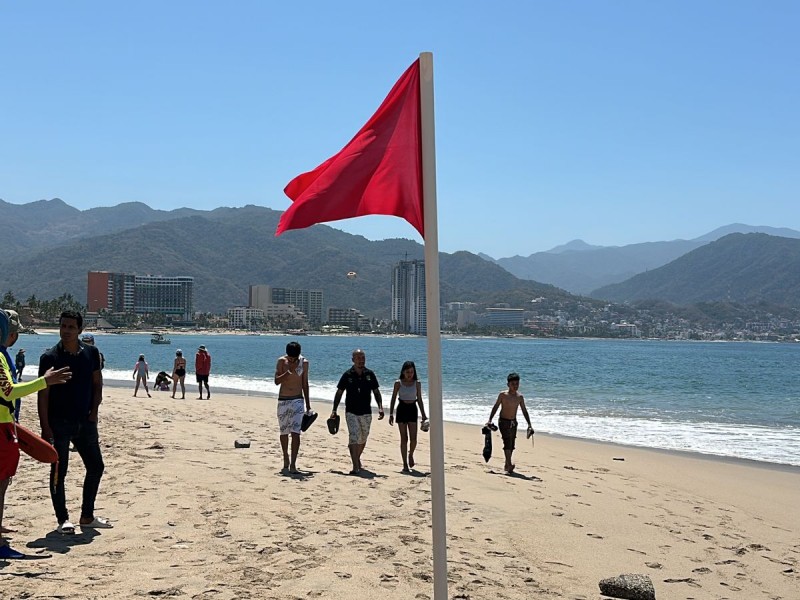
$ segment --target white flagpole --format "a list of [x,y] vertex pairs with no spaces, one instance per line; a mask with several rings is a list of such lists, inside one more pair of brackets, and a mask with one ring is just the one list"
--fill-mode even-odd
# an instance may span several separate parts
[[431,52],[420,53],[420,96],[424,219],[424,246],[426,289],[428,366],[428,396],[431,425],[430,432],[430,448],[433,550],[434,600],[448,600],[447,559],[446,504],[444,469],[444,450],[442,392],[442,376],[439,271],[437,206],[436,201],[436,177],[433,72],[433,57]]

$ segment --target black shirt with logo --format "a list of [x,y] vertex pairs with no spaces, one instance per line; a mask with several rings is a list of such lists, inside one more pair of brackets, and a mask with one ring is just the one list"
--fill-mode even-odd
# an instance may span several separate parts
[[354,366],[342,375],[337,385],[338,389],[345,390],[345,402],[346,412],[356,415],[364,415],[371,414],[371,406],[372,392],[380,387],[376,376],[374,372],[367,368],[363,369],[360,376],[356,371]]

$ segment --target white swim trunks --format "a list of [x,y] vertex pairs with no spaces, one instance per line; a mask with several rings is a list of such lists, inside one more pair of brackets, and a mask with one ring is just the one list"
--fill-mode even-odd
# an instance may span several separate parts
[[287,435],[290,433],[301,433],[302,418],[305,411],[303,398],[302,395],[292,398],[279,398],[277,405],[277,415],[279,423],[280,435]]

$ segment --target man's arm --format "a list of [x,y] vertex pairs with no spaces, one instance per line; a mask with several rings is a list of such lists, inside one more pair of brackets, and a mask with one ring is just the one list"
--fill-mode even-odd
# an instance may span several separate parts
[[89,421],[93,422],[97,422],[99,405],[101,404],[102,400],[103,381],[102,372],[98,369],[92,373],[92,406],[89,415]]
[[379,408],[379,420],[383,419],[385,415],[382,403],[382,397],[379,389],[377,387],[372,391]]
[[304,363],[302,379],[302,390],[305,400],[306,408],[309,412],[311,409],[310,399],[309,384],[309,361],[305,360]]
[[532,428],[532,426],[530,418],[524,402],[524,398],[520,398],[520,406],[524,417],[527,422],[529,427]]
[[491,411],[490,417],[488,421],[487,420],[487,425],[491,424],[496,413],[502,403],[503,393],[500,393]]
[[275,371],[274,380],[275,385],[280,385],[284,382],[280,381],[285,378],[289,371],[284,368],[285,361],[284,357],[280,357],[277,362]]
[[48,412],[49,404],[49,388],[38,391],[37,406],[40,423],[40,428],[42,432],[42,438],[48,441],[53,440],[53,434],[49,424]]
[[331,415],[332,417],[335,416],[344,390],[337,388],[333,403],[333,407]]

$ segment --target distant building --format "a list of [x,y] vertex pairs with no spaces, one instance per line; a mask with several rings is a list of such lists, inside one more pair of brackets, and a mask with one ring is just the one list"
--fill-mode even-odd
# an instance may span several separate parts
[[355,331],[360,331],[363,325],[369,320],[355,308],[342,308],[330,307],[328,311],[327,325],[343,326]]
[[290,305],[302,313],[308,320],[310,324],[318,326],[321,324],[323,315],[323,291],[318,289],[295,289],[274,287],[266,285],[250,285],[248,306],[263,309],[265,313],[269,311],[269,305]]
[[391,319],[396,324],[398,333],[409,333],[421,335],[427,335],[426,289],[425,282],[425,265],[423,260],[414,260],[412,261],[401,261],[393,267],[391,290]]
[[635,324],[631,324],[624,321],[620,323],[615,323],[610,325],[610,329],[619,332],[621,335],[631,337],[641,337],[641,333],[639,329]]
[[264,322],[264,310],[247,307],[234,307],[227,310],[228,322],[228,326],[233,329],[256,329],[261,328]]
[[522,327],[523,323],[523,309],[519,309],[503,307],[491,307],[486,309],[488,320],[488,325],[498,327],[510,327],[508,328]]
[[125,273],[98,272],[88,272],[87,291],[87,306],[89,311],[96,312],[103,310],[114,313],[154,314],[160,313],[179,321],[190,321],[193,313],[193,290],[194,278],[187,276],[144,276]]

